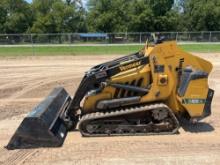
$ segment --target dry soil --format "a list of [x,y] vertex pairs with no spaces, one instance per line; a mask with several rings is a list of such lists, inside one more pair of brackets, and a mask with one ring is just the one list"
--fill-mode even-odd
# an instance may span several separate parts
[[2,58],[0,60],[0,164],[86,164],[129,164],[216,164],[220,164],[220,109],[217,107],[220,107],[220,54],[201,54],[200,52],[199,56],[211,61],[214,67],[209,80],[210,87],[215,90],[215,94],[212,106],[212,115],[201,122],[193,126],[189,125],[185,125],[180,129],[180,133],[176,135],[154,136],[122,137],[88,138],[83,138],[78,131],[69,133],[62,148],[47,148],[23,150],[17,150],[9,151],[3,148],[8,142],[10,138],[26,114],[35,106],[56,86],[63,86],[73,95],[85,71],[94,65],[107,61],[117,56],[74,56],[42,57]]

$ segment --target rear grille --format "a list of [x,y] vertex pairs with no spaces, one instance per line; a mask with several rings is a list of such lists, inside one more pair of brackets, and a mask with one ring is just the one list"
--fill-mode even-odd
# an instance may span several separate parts
[[[129,97],[136,96],[139,94],[136,92],[134,92],[123,89],[116,88],[114,95],[114,98],[120,98]],[[133,81],[124,83],[126,85],[130,85],[134,86],[141,87],[144,79],[141,77],[142,78],[131,80]]]

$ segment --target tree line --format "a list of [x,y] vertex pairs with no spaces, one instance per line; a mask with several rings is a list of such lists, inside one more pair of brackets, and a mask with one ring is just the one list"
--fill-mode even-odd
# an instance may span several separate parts
[[87,32],[141,32],[164,31],[216,31],[220,30],[220,0],[88,0],[87,5],[85,6],[80,5],[79,1],[73,0],[33,0],[32,3],[28,3],[24,0],[0,0],[0,34],[7,33],[64,33]]

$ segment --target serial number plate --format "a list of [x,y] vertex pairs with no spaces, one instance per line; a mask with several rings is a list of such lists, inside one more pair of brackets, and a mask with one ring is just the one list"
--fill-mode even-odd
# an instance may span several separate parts
[[184,104],[205,104],[206,99],[196,99],[186,98],[188,99],[183,99],[182,102]]

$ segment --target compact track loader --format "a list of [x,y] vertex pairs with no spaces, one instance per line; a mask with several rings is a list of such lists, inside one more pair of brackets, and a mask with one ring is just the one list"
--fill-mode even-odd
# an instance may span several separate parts
[[108,62],[95,66],[86,72],[73,98],[61,87],[55,88],[50,95],[31,112],[27,116],[22,122],[6,147],[9,149],[42,147],[54,147],[62,145],[68,131],[78,128],[82,135],[87,137],[102,136],[143,135],[176,134],[180,126],[179,121],[180,118],[186,118],[190,120],[201,120],[211,114],[211,104],[214,92],[208,85],[208,76],[212,69],[212,64],[205,60],[185,52],[178,48],[175,42],[167,41],[151,45],[146,45],[143,49],[136,53]]

